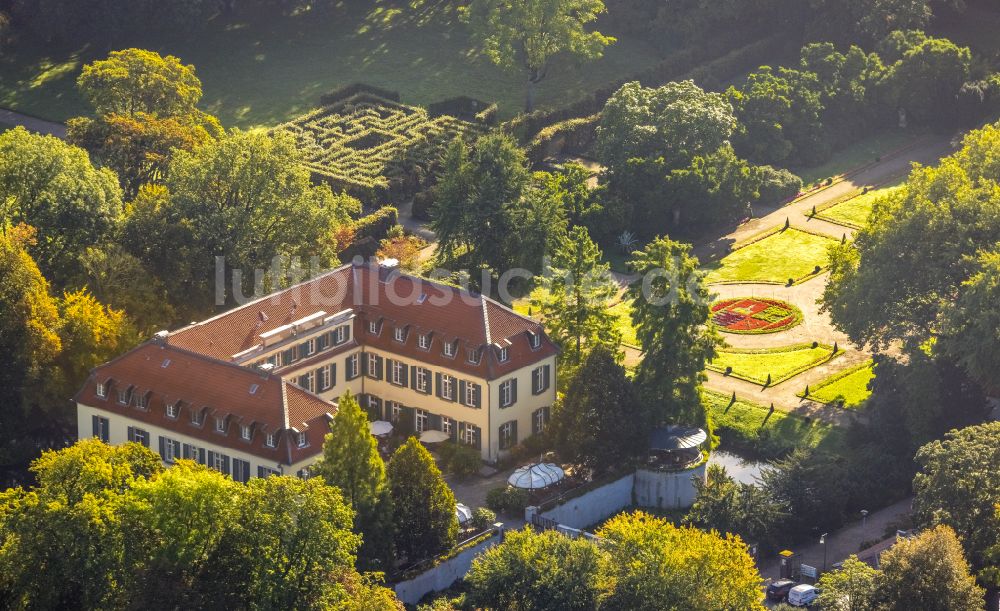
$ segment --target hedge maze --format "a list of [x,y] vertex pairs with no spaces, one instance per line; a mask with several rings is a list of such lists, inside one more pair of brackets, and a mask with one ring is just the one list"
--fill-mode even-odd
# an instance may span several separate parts
[[331,103],[275,128],[292,133],[314,178],[324,180],[367,201],[390,195],[390,191],[402,190],[411,193],[417,189],[440,158],[442,152],[455,137],[472,138],[483,130],[480,125],[458,119],[449,115],[431,116],[425,109],[407,105],[367,92],[359,92]]

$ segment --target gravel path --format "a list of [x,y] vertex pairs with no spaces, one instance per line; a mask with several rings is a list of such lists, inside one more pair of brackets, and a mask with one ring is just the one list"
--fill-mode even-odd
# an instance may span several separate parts
[[22,126],[31,131],[43,134],[48,134],[56,136],[60,138],[65,138],[66,134],[66,126],[63,124],[49,121],[14,111],[4,109],[0,109],[0,124],[12,126]]

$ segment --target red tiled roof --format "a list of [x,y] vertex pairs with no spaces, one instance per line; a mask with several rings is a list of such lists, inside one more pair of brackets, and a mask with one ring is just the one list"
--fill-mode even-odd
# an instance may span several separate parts
[[[321,311],[331,315],[350,308],[357,314],[354,334],[361,343],[393,352],[427,363],[455,369],[490,379],[554,354],[557,348],[545,337],[541,324],[511,310],[492,300],[455,287],[371,265],[346,265],[310,280],[171,333],[167,339],[170,344],[223,360],[232,360],[233,356],[260,344],[259,335]],[[492,349],[487,349],[491,344],[508,345],[511,358],[504,363],[499,363]],[[458,349],[454,358],[444,357],[440,341],[457,341]],[[404,343],[394,341],[392,329],[396,326],[407,326],[410,331]],[[432,333],[431,350],[417,348],[417,335]],[[480,363],[470,363],[465,356],[468,349],[485,349]],[[368,320],[382,320],[382,332],[377,337],[367,333]],[[539,348],[531,350],[528,332],[542,335]]]
[[[80,403],[125,415],[132,419],[169,429],[214,444],[242,450],[289,464],[320,451],[323,438],[328,429],[326,425],[327,414],[335,413],[336,406],[284,380],[279,376],[265,374],[159,342],[146,343],[95,369],[75,398]],[[305,431],[309,446],[300,450],[288,435],[279,435],[277,448],[269,448],[264,445],[265,434],[290,429]],[[123,405],[117,401],[117,392],[123,384],[133,388],[129,405]],[[241,439],[240,426],[245,424],[254,426],[254,434],[250,443]],[[216,432],[215,417],[227,417],[227,433]],[[180,407],[177,418],[167,417],[166,406],[179,402]],[[136,408],[136,397],[148,394],[148,406],[144,409]],[[197,426],[191,423],[191,414],[196,411],[203,414],[203,424]],[[97,382],[107,384],[104,398],[97,396]]]

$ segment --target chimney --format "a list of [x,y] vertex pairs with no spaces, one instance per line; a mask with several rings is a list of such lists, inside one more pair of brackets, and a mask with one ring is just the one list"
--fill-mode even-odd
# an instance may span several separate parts
[[261,377],[265,379],[269,378],[271,373],[275,368],[274,364],[265,362],[256,366],[261,373]]
[[394,258],[384,258],[379,263],[380,268],[387,270],[397,269],[399,267],[399,263],[398,259]]
[[154,342],[159,345],[165,345],[168,339],[169,333],[167,330],[160,330],[154,334],[153,339]]

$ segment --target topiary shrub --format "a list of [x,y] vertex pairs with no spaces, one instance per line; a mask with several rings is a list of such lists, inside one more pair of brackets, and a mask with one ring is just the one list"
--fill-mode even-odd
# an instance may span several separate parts
[[484,530],[492,526],[496,521],[496,515],[494,511],[484,507],[474,509],[472,517],[472,525],[479,530]]

